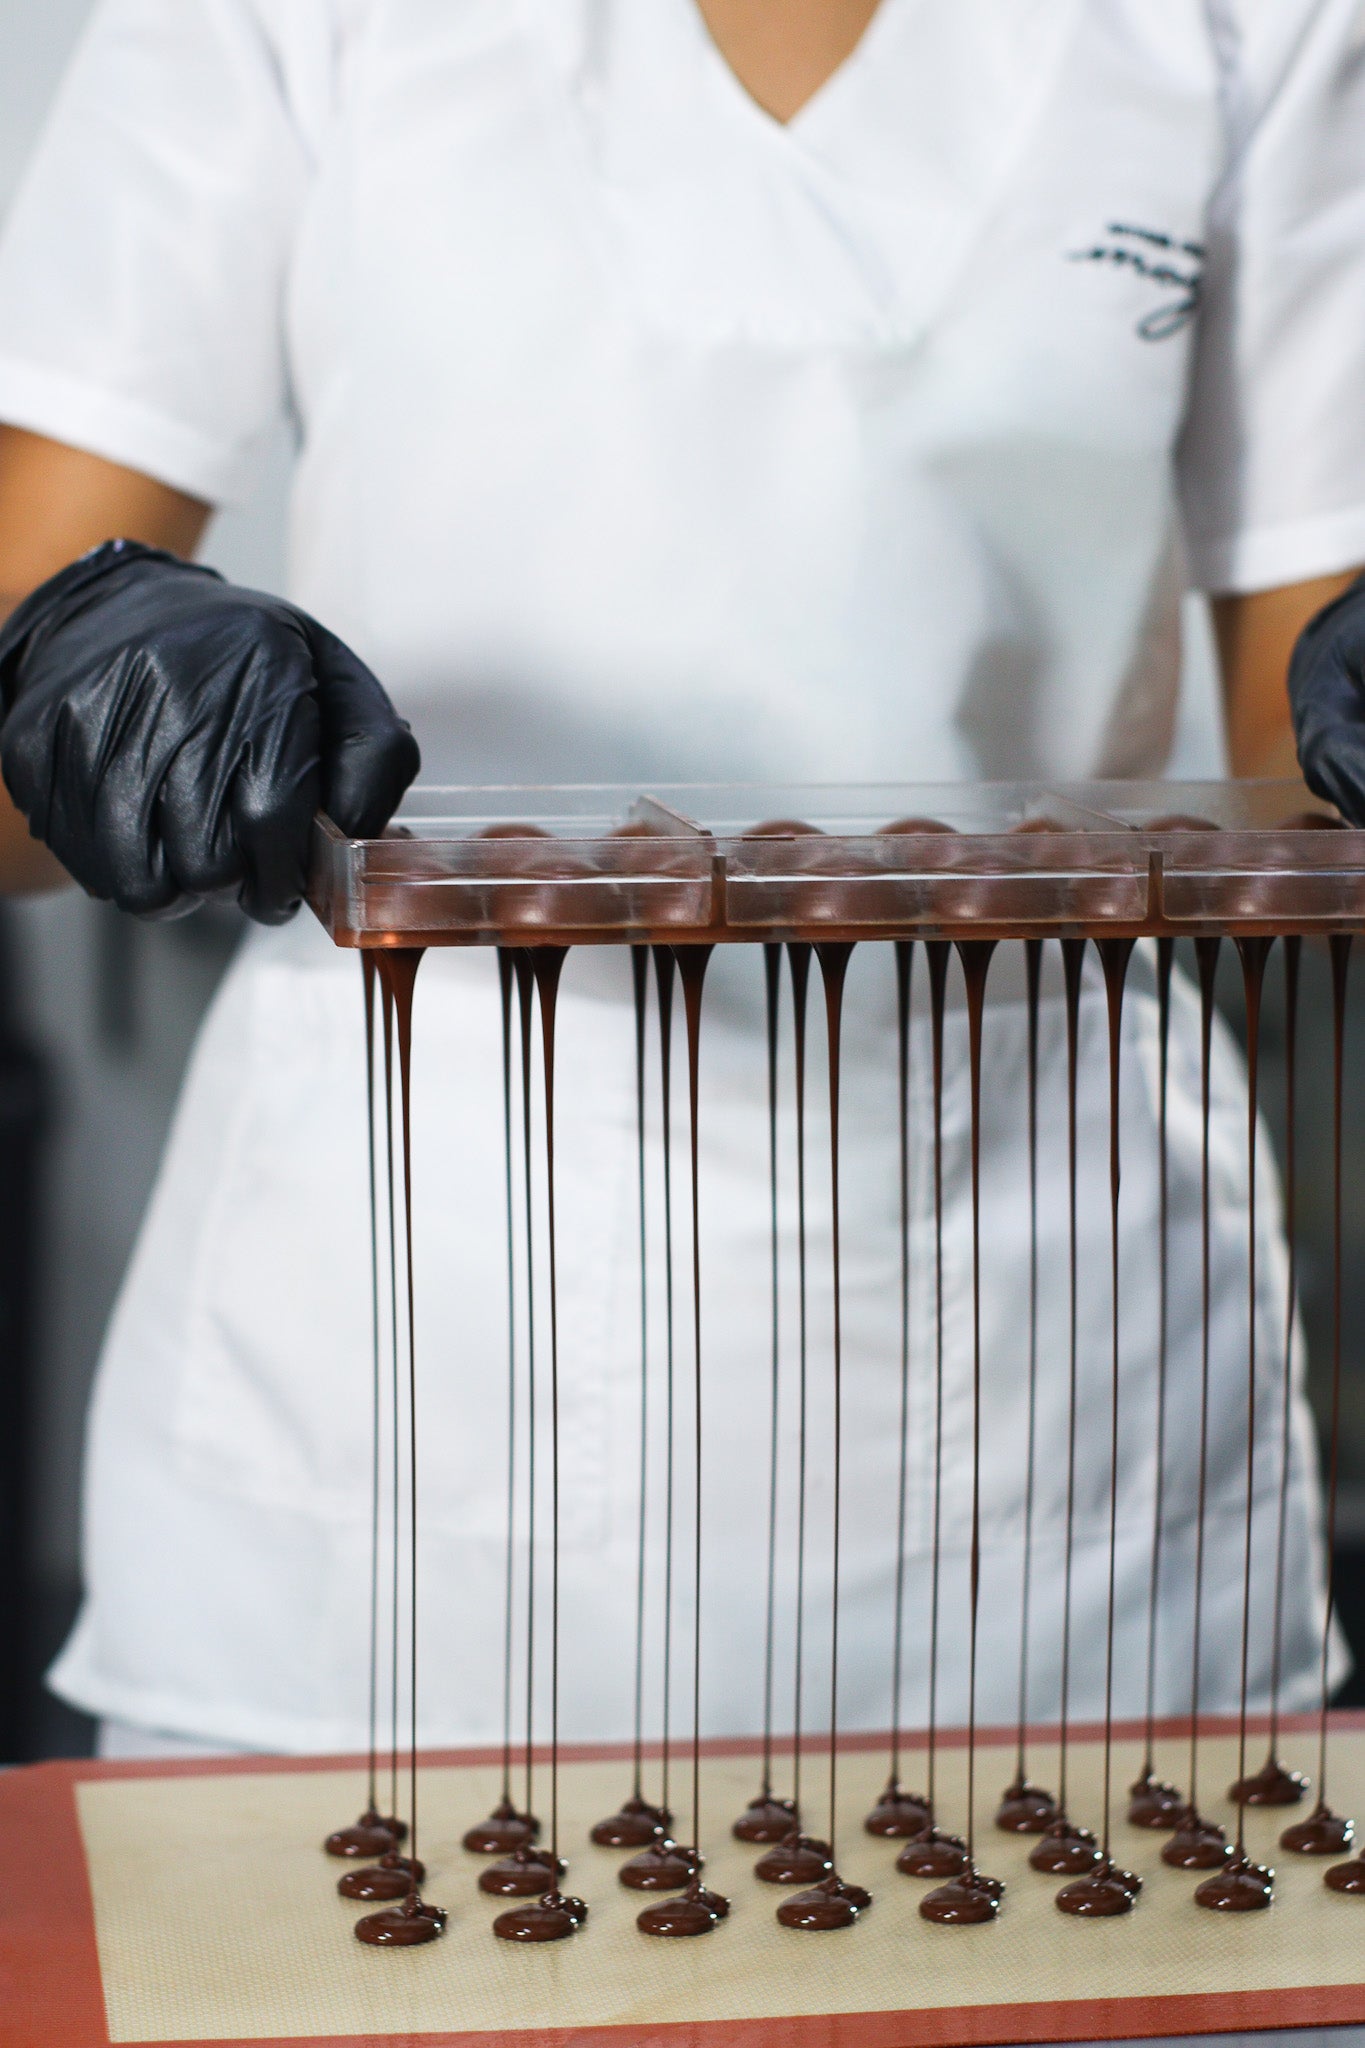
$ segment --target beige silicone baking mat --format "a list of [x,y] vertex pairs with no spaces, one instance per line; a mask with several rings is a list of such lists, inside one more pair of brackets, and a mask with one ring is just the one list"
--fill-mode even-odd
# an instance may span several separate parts
[[[433,1768],[423,1778],[426,1895],[451,1911],[446,1939],[420,1951],[374,1951],[351,1938],[361,1908],[341,1902],[335,1889],[338,1866],[319,1849],[326,1831],[354,1817],[361,1788],[352,1772],[270,1773],[88,1781],[77,1788],[112,2043],[374,2037],[748,2020],[1187,1994],[1270,1992],[1354,1983],[1365,1973],[1365,1902],[1326,1892],[1320,1862],[1273,1852],[1285,1813],[1250,1816],[1250,1844],[1279,1869],[1276,1905],[1269,1913],[1223,1917],[1194,1907],[1194,1879],[1159,1865],[1161,1838],[1118,1824],[1115,1846],[1148,1882],[1137,1910],[1125,1920],[1080,1923],[1055,1911],[1055,1883],[1027,1871],[1027,1842],[983,1829],[980,1864],[1009,1885],[999,1922],[981,1929],[932,1928],[915,1910],[924,1887],[894,1872],[895,1845],[869,1839],[860,1824],[884,1777],[884,1757],[862,1752],[841,1761],[842,1873],[874,1890],[876,1904],[851,1931],[820,1936],[783,1930],[772,1916],[782,1894],[752,1879],[754,1853],[731,1841],[728,1825],[756,1788],[753,1758],[708,1759],[704,1767],[704,1839],[711,1853],[707,1879],[732,1896],[733,1916],[705,1939],[650,1941],[633,1924],[642,1900],[616,1883],[619,1855],[588,1846],[587,1830],[628,1788],[621,1762],[565,1765],[561,1801],[572,1888],[590,1903],[588,1924],[572,1941],[533,1949],[502,1944],[489,1933],[498,1905],[475,1889],[480,1862],[459,1849],[461,1831],[494,1803],[498,1776],[489,1767]],[[1334,1740],[1332,1803],[1365,1819],[1365,1731]],[[1223,1793],[1233,1773],[1235,1743],[1221,1736],[1204,1742],[1205,1808],[1230,1821]],[[1073,1749],[1074,1813],[1092,1819],[1097,1809],[1101,1749],[1088,1742]],[[954,1748],[940,1753],[941,1811],[951,1820],[962,1814],[966,1753]],[[991,1746],[978,1757],[987,1812],[1007,1773],[1009,1751]],[[1186,1747],[1173,1741],[1160,1749],[1162,1770],[1183,1782]],[[1036,1778],[1055,1781],[1055,1751],[1041,1746],[1032,1758]],[[1131,1777],[1136,1753],[1125,1743],[1115,1754],[1120,1780]],[[1290,1760],[1309,1765],[1312,1742],[1296,1736]],[[812,1764],[810,1812],[817,1813],[822,1773]]]

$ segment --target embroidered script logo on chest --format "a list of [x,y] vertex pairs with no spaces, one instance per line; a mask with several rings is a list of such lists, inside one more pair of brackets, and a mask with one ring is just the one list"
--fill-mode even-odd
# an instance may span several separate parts
[[1068,261],[1121,268],[1152,284],[1160,300],[1137,323],[1135,332],[1145,341],[1155,342],[1170,339],[1189,325],[1199,311],[1207,252],[1204,245],[1155,230],[1122,223],[1110,223],[1092,246],[1068,252]]

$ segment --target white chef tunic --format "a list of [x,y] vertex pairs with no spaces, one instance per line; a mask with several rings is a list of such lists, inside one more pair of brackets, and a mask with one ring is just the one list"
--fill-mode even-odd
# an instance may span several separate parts
[[[1194,582],[1255,590],[1365,559],[1365,65],[1361,0],[885,0],[857,51],[788,127],[742,91],[689,0],[101,0],[0,242],[0,416],[220,503],[247,489],[281,416],[297,423],[291,594],[362,651],[415,722],[432,774],[460,780],[875,779],[1158,773],[1169,746],[1184,555]],[[100,1714],[286,1750],[363,1740],[368,1539],[368,1269],[358,972],[305,920],[246,949],[202,1035],[105,1355],[91,1416],[86,1605],[56,1682]],[[499,1728],[504,1357],[496,977],[486,955],[423,967],[416,1048],[424,1739],[486,1739]],[[565,1732],[612,1736],[629,1725],[636,1431],[635,1133],[625,963],[571,961],[561,1017]],[[709,1544],[704,1685],[711,1726],[752,1727],[760,1702],[767,1362],[766,1127],[753,960],[719,968],[705,1046],[703,1150]],[[869,949],[856,962],[845,1082],[847,1497],[844,1707],[851,1723],[887,1718],[900,1335],[890,966]],[[1018,1646],[1027,1211],[1023,1202],[1023,1017],[1003,1002],[989,1020],[983,1715],[1007,1719]],[[1155,1376],[1155,1027],[1149,961],[1137,966],[1126,1026],[1124,1452],[1118,1519],[1122,1706],[1138,1705],[1149,1545]],[[1239,1617],[1246,1199],[1240,1074],[1219,1039],[1214,1147],[1208,1702],[1234,1699]],[[1075,1705],[1092,1710],[1102,1681],[1108,1347],[1103,1016],[1087,997],[1080,1128],[1085,1162]],[[1170,1555],[1159,1699],[1185,1704],[1200,1272],[1192,998],[1182,990],[1173,1047]],[[1060,1009],[1048,1002],[1035,1712],[1055,1711],[1066,1422]],[[945,1114],[945,1713],[963,1712],[970,1245],[961,1014],[953,1020]],[[916,1041],[909,1710],[925,1681],[933,1347],[926,1072]],[[1315,1479],[1301,1408],[1293,1426],[1286,1699],[1310,1700],[1316,1631]],[[813,1165],[812,1616],[828,1596],[828,1194]],[[1272,1181],[1264,1187],[1257,1338],[1264,1413],[1285,1343],[1285,1271]],[[792,1471],[791,1300],[785,1306],[784,1472]]]

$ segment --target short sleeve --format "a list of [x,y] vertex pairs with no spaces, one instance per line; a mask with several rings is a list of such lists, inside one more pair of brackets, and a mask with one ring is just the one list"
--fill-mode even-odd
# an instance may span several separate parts
[[1306,580],[1365,563],[1365,0],[1245,0],[1245,21],[1227,24],[1229,165],[1210,213],[1204,298],[1178,473],[1193,581],[1210,592],[1252,591]]
[[238,499],[250,486],[258,454],[287,406],[283,309],[294,227],[309,175],[309,150],[291,104],[289,62],[266,9],[285,15],[296,0],[99,0],[0,236],[0,420],[90,451],[215,504]]

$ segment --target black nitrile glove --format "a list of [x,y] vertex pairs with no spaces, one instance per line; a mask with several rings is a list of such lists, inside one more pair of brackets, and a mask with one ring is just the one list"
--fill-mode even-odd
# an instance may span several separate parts
[[305,882],[312,818],[321,807],[348,837],[380,834],[421,764],[416,741],[369,670],[338,638],[283,600],[229,585],[214,572],[137,543],[110,542],[67,568],[33,593],[0,629],[0,760],[6,785],[32,829],[90,894],[147,917],[182,914],[206,897],[230,892],[261,923],[282,923],[298,908]]
[[1307,785],[1315,794],[1335,805],[1352,826],[1365,825],[1365,579],[1363,575],[1310,622],[1298,641],[1290,666],[1289,687],[1300,765]]

